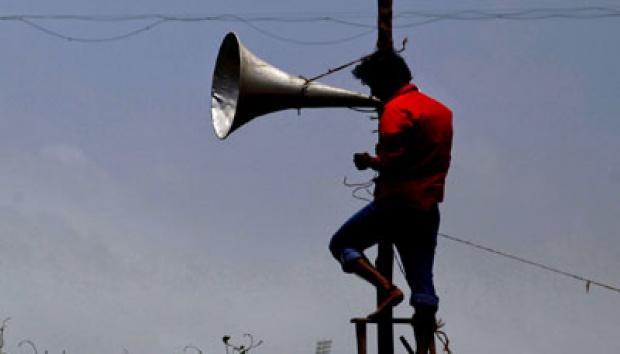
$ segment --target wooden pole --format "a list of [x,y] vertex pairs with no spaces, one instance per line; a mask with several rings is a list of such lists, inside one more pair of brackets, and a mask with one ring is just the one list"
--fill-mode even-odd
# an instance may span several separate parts
[[[378,20],[377,24],[378,30],[378,34],[376,46],[378,50],[393,50],[392,24],[392,16],[393,18],[392,8],[393,0],[378,0]],[[378,354],[394,354],[393,327],[392,319],[393,317],[393,310],[390,308],[381,316],[386,320],[377,322]],[[393,276],[393,250],[391,242],[380,242],[378,246],[378,253],[376,263],[377,270],[385,277],[391,281]],[[379,305],[387,294],[377,291],[377,304]]]
[[366,322],[355,322],[356,335],[357,343],[357,354],[367,354],[367,341],[366,336],[367,332],[366,327]]
[[[389,308],[380,317],[377,324],[377,336],[378,354],[394,354],[394,343],[393,339],[394,335],[392,319],[393,317],[393,309]],[[393,275],[393,263],[394,253],[392,243],[388,241],[380,241],[378,245],[378,253],[376,261],[376,269],[387,279],[392,281]],[[377,306],[382,302],[386,295],[383,291],[377,291]]]
[[393,49],[392,22],[393,13],[392,12],[392,8],[393,0],[378,0],[378,37],[376,46],[378,50]]
[[[393,50],[392,24],[392,8],[393,0],[378,0],[378,34],[376,46],[378,50]],[[393,327],[392,319],[393,317],[393,311],[391,308],[384,313],[383,317],[384,321],[377,322],[377,341],[379,354],[394,354]],[[376,264],[377,270],[385,277],[391,281],[393,273],[393,250],[391,242],[379,242]],[[379,291],[377,293],[377,305],[381,303],[386,294]]]

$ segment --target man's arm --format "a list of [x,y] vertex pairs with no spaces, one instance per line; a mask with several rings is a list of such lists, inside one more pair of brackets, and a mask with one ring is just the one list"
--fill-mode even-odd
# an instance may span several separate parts
[[367,152],[363,152],[365,153],[358,153],[354,154],[354,163],[357,169],[360,170],[365,170],[369,168],[372,168],[373,162],[373,161],[377,158],[372,156]]
[[369,168],[378,171],[389,172],[393,170],[397,171],[402,164],[401,162],[404,158],[406,150],[404,140],[404,133],[396,133],[381,136],[377,149],[377,156],[371,156],[368,152],[354,154],[354,162],[356,167],[360,170],[365,170]]

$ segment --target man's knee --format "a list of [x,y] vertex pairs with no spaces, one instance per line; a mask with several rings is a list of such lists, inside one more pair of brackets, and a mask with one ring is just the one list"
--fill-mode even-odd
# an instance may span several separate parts
[[348,247],[343,247],[333,242],[331,242],[329,246],[330,251],[335,259],[340,263],[344,272],[349,273],[353,272],[351,265],[356,260],[360,258],[365,258],[363,252],[354,248]]
[[335,239],[333,236],[328,246],[330,252],[334,258],[338,260],[340,258],[341,248],[335,240]]

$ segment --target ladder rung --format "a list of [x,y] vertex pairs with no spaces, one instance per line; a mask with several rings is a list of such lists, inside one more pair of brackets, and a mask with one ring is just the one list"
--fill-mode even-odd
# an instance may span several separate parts
[[352,323],[369,323],[373,324],[380,323],[385,323],[385,322],[397,324],[412,324],[412,318],[408,317],[409,318],[401,318],[379,319],[369,319],[364,317],[362,318],[353,318],[349,321]]

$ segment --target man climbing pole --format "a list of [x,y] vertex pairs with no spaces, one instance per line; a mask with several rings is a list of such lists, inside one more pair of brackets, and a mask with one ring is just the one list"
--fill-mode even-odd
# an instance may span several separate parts
[[[331,239],[330,251],[341,263],[344,271],[355,273],[377,287],[378,299],[377,309],[367,317],[374,319],[385,313],[391,317],[391,308],[403,301],[404,295],[391,281],[391,244],[395,245],[402,259],[406,279],[411,290],[410,303],[416,310],[412,319],[417,347],[416,353],[425,354],[431,349],[434,353],[433,336],[437,326],[435,316],[439,301],[433,284],[433,265],[440,218],[438,204],[443,201],[445,181],[450,164],[452,141],[452,112],[441,103],[422,93],[411,83],[412,77],[411,72],[402,57],[393,50],[392,25],[392,0],[378,0],[378,24],[377,51],[364,59],[354,70],[354,75],[370,88],[373,95],[380,99],[383,104],[379,111],[379,137],[375,156],[365,153],[354,154],[354,163],[358,169],[363,170],[370,168],[378,172],[375,184],[374,201],[350,218]],[[393,353],[392,332],[391,326],[380,325],[378,329],[378,340],[380,348],[384,345],[387,353]],[[380,242],[377,264],[381,261],[380,272],[368,260],[362,252],[367,248]]]
[[435,316],[439,302],[433,282],[433,267],[440,217],[438,205],[444,198],[445,181],[450,165],[452,141],[452,112],[441,103],[423,93],[412,83],[411,71],[401,56],[392,49],[380,49],[364,59],[353,70],[353,75],[370,88],[371,93],[382,101],[382,106],[379,110],[379,134],[375,157],[366,152],[354,154],[354,164],[360,170],[372,169],[378,172],[375,182],[374,200],[349,219],[333,236],[329,245],[331,253],[341,264],[345,272],[354,273],[372,284],[385,295],[375,311],[369,315],[369,319],[375,319],[385,311],[399,304],[404,298],[403,292],[371,264],[363,252],[380,241],[390,241],[396,248],[402,261],[406,279],[411,291],[410,304],[414,307],[413,324],[417,347],[416,353],[427,353],[436,328]]

